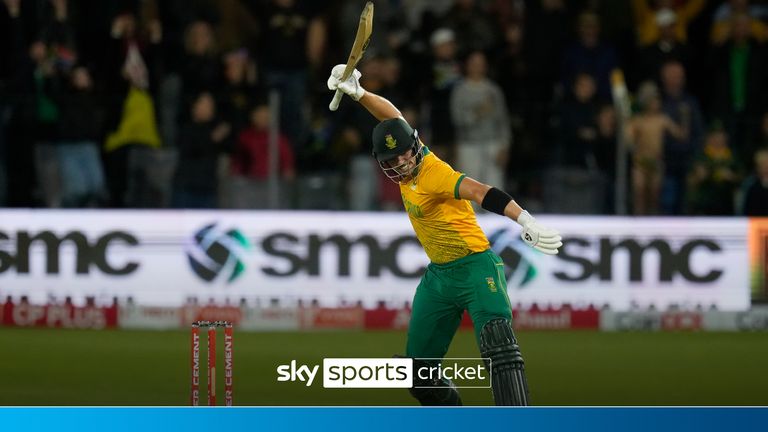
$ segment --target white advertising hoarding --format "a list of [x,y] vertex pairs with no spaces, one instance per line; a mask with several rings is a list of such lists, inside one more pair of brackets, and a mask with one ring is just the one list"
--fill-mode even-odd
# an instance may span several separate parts
[[[193,296],[202,302],[247,299],[318,302],[325,307],[360,301],[369,306],[381,300],[398,305],[410,300],[428,260],[416,239],[406,216],[401,213],[196,211],[69,211],[7,210],[0,212],[0,295],[27,296],[35,303],[71,295],[77,302],[86,296],[132,298],[137,305],[180,306]],[[565,240],[559,256],[551,257],[535,252],[518,240],[519,228],[514,222],[493,214],[478,217],[494,248],[505,260],[510,299],[522,305],[540,304],[609,305],[614,311],[653,305],[661,309],[675,303],[681,307],[714,306],[722,310],[743,310],[749,307],[747,244],[747,219],[735,218],[623,218],[540,216],[538,220],[561,231]]]

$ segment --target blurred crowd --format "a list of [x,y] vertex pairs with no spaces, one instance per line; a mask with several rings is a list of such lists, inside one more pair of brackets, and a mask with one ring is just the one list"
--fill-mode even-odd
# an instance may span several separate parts
[[[372,41],[360,68],[363,87],[393,100],[433,152],[476,179],[503,187],[533,211],[612,215],[619,207],[613,197],[624,197],[630,214],[707,215],[768,215],[768,1],[738,0],[376,0]],[[0,7],[0,206],[68,208],[258,208],[388,210],[401,207],[398,188],[382,176],[370,155],[370,133],[377,120],[346,98],[336,113],[326,108],[332,96],[324,83],[333,65],[346,62],[364,0],[2,0]],[[619,108],[614,95],[621,86],[620,69],[632,100],[630,111]],[[621,147],[630,151],[625,165],[616,154]],[[616,184],[627,186],[617,195]]]

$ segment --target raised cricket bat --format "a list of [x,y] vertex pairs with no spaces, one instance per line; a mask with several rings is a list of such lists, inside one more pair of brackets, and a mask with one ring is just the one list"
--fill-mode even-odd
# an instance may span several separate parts
[[[373,2],[368,1],[365,6],[361,14],[356,36],[343,73],[340,79],[344,82],[353,72],[368,46],[372,32],[372,25],[374,9]],[[337,89],[329,106],[329,110],[333,111],[337,110],[343,94],[344,93]]]

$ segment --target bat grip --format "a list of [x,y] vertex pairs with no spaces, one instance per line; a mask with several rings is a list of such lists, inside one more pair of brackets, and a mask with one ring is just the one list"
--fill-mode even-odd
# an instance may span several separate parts
[[332,100],[329,105],[329,109],[332,111],[336,111],[338,109],[341,99],[343,95],[343,92],[337,89]]

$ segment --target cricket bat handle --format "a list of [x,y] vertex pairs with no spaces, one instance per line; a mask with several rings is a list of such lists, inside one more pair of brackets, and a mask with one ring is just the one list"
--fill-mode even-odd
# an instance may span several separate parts
[[338,109],[343,93],[342,91],[337,89],[332,100],[329,105],[329,109],[332,111],[336,111]]

